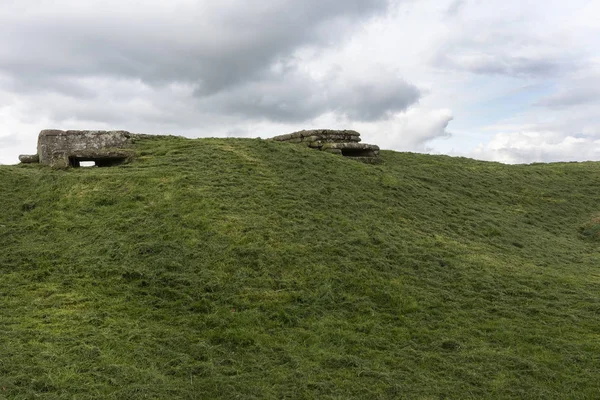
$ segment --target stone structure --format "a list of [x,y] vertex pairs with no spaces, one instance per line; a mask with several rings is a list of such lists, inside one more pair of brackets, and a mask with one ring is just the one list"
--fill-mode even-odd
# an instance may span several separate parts
[[360,134],[352,130],[327,130],[322,129],[318,130],[305,130],[284,135],[276,136],[271,140],[303,144],[309,147],[323,151],[348,157],[367,162],[377,162],[379,153],[379,147],[375,145],[361,143]]
[[[133,151],[128,149],[135,139],[148,135],[132,134],[126,131],[48,130],[42,130],[38,136],[37,154],[19,156],[19,160],[23,163],[38,163],[56,168],[79,167],[83,161],[93,161],[97,167],[114,166],[125,162],[133,158]],[[348,157],[370,163],[378,162],[379,146],[361,143],[360,134],[352,130],[305,130],[275,137],[271,140],[302,144],[315,149]]]
[[135,135],[125,131],[80,131],[42,130],[38,136],[37,155],[20,155],[19,160],[23,163],[39,163],[57,168],[78,167],[82,161],[94,161],[95,165],[101,167],[117,165],[126,161],[132,157],[132,152],[126,149],[131,143]]

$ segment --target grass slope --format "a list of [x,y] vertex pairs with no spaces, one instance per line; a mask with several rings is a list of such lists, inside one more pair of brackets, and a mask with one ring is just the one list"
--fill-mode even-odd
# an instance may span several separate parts
[[598,398],[600,392],[600,254],[597,242],[600,205],[600,163],[511,166],[457,158],[382,151],[383,165],[368,165],[290,144],[238,139],[189,139],[156,137],[138,141],[136,162],[121,167],[55,170],[34,165],[0,166],[0,398],[22,399],[255,398],[354,399],[419,398]]

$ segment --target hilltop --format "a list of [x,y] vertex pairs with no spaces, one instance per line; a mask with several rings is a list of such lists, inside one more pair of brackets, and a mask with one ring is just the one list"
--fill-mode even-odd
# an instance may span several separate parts
[[461,158],[380,151],[381,164],[370,165],[292,144],[254,139],[189,139],[170,137],[145,137],[134,144],[135,160],[116,167],[55,170],[37,164],[0,167],[0,398],[207,398],[359,398],[596,398],[600,390],[600,219],[600,163],[562,163],[512,166]]

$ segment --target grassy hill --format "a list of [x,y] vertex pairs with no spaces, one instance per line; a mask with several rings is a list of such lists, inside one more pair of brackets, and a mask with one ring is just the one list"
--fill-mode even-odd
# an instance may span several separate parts
[[36,165],[0,166],[0,399],[275,398],[323,399],[599,398],[600,387],[600,162],[513,166],[458,158],[382,151],[383,164],[369,165],[291,144],[239,139],[190,139],[157,137],[136,142],[137,158],[133,163],[113,168],[83,168],[58,171]]

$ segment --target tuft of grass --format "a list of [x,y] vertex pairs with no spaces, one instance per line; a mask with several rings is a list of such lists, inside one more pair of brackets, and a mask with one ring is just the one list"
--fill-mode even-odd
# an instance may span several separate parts
[[382,164],[369,165],[286,143],[244,139],[187,139],[171,137],[146,137],[135,143],[136,160],[119,167],[54,170],[34,165],[0,166],[0,398],[130,398],[294,398],[353,399],[375,398],[596,398],[600,390],[600,277],[598,244],[580,237],[594,238],[599,220],[580,226],[599,210],[600,163],[566,163],[511,166],[459,158],[381,151]]
[[593,242],[600,242],[600,216],[595,216],[588,221],[579,228],[580,233],[583,238],[589,240]]

